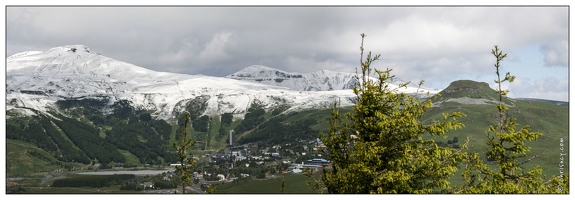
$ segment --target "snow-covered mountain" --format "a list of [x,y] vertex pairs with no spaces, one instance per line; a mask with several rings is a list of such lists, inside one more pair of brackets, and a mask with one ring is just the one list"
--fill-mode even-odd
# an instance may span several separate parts
[[298,91],[326,91],[350,89],[354,85],[355,81],[354,74],[350,73],[337,72],[326,70],[316,72],[301,74],[303,73],[291,73],[269,67],[257,65],[254,65],[243,69],[233,74],[226,76],[228,78],[256,82],[271,85],[282,86]]
[[[135,108],[148,110],[161,119],[173,118],[174,114],[181,111],[191,102],[196,101],[206,105],[203,114],[212,115],[227,113],[234,113],[241,118],[253,101],[259,101],[269,110],[285,105],[289,105],[291,110],[326,107],[331,106],[335,100],[340,99],[343,106],[351,105],[350,99],[355,95],[348,89],[353,83],[353,74],[327,71],[305,74],[289,73],[262,66],[252,66],[229,76],[230,78],[160,72],[150,70],[106,57],[92,51],[84,45],[70,45],[57,47],[44,51],[29,51],[15,54],[7,58],[6,78],[7,110],[16,109],[24,110],[31,109],[42,111],[55,107],[57,101],[89,99],[106,99],[110,105],[121,100],[126,100]],[[416,88],[401,89],[406,92],[414,92]],[[274,85],[269,83],[279,83]]]
[[[351,89],[356,82],[355,74],[353,73],[339,72],[324,70],[308,73],[302,73],[286,72],[281,70],[259,65],[253,65],[225,77],[227,78],[255,82],[269,85],[286,87],[298,91],[322,91],[345,90]],[[416,93],[418,85],[414,83],[410,83],[407,88],[400,88],[400,92],[412,93]],[[439,92],[439,90],[425,87],[421,87],[419,93],[426,93],[435,94]],[[407,82],[402,80],[398,79],[392,82],[392,88],[396,88],[399,84]],[[372,77],[370,77],[374,81],[378,80],[376,78]]]
[[81,45],[71,45],[52,48],[44,52],[34,51],[18,53],[7,58],[6,78],[7,110],[18,108],[30,108],[42,111],[55,106],[55,102],[70,99],[102,98],[109,99],[111,104],[119,100],[128,100],[133,107],[152,111],[160,118],[166,119],[173,117],[174,112],[181,111],[189,101],[200,98],[208,106],[203,114],[212,115],[227,113],[235,113],[241,116],[251,104],[256,100],[264,104],[267,109],[272,109],[277,106],[288,105],[293,109],[324,107],[331,105],[335,99],[341,99],[343,105],[350,105],[349,99],[354,94],[349,90],[309,92],[301,91],[294,91],[284,87],[276,87],[263,84],[217,77],[159,72],[143,68],[127,63],[112,59],[91,51],[88,47]]

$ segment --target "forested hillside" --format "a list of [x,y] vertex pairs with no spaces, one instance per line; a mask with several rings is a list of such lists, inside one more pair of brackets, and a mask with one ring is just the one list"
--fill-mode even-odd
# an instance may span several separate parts
[[85,101],[62,104],[62,112],[52,111],[45,113],[36,111],[33,116],[25,115],[16,111],[7,112],[6,139],[20,140],[29,142],[46,151],[54,158],[63,163],[102,164],[104,167],[111,163],[127,163],[126,152],[137,157],[138,163],[147,164],[157,164],[174,162],[176,157],[171,152],[170,140],[172,133],[172,126],[163,120],[155,120],[146,112],[136,112],[131,108],[124,106],[116,106],[116,110],[112,113],[107,115],[99,111],[98,106],[92,101]]

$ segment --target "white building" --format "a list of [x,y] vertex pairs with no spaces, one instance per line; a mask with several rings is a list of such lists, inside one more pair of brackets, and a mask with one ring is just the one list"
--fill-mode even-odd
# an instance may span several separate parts
[[234,145],[235,141],[235,132],[234,130],[230,130],[229,135],[229,145],[232,146]]
[[225,180],[225,176],[222,174],[218,174],[217,176],[221,182],[222,181]]

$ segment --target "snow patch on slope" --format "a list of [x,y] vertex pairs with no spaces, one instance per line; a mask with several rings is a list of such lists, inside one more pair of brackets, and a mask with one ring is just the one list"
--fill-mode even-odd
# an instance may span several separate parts
[[42,53],[42,51],[26,51],[18,53],[17,53],[6,58],[9,59],[21,57],[28,56],[36,54]]

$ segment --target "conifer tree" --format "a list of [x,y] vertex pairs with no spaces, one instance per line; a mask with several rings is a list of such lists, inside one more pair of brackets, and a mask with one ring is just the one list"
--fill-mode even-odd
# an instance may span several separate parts
[[497,161],[497,167],[495,171],[488,165],[483,162],[477,153],[469,154],[466,160],[466,166],[462,175],[465,181],[464,185],[455,190],[456,193],[478,193],[483,194],[487,193],[504,194],[537,193],[568,193],[568,174],[563,177],[554,177],[546,182],[543,182],[542,171],[541,167],[537,166],[528,170],[524,169],[522,165],[537,157],[537,155],[530,158],[526,158],[527,154],[531,148],[524,143],[527,141],[535,141],[543,134],[539,132],[532,132],[530,126],[526,125],[517,130],[516,118],[512,117],[507,113],[508,107],[503,103],[503,99],[510,91],[501,89],[501,83],[508,81],[511,83],[515,78],[508,71],[502,81],[500,74],[500,62],[507,56],[495,45],[491,52],[496,59],[495,65],[497,77],[496,83],[498,88],[495,90],[499,96],[499,102],[496,107],[499,115],[498,116],[497,124],[491,125],[485,133],[487,138],[487,144],[488,148],[485,153],[487,159]]
[[[333,165],[332,169],[325,169],[317,176],[309,171],[305,174],[314,179],[312,184],[314,188],[324,189],[327,193],[429,193],[446,191],[451,188],[448,180],[457,170],[459,165],[465,154],[459,149],[438,146],[432,139],[423,139],[438,136],[446,138],[445,133],[452,129],[462,128],[464,125],[458,121],[456,117],[464,117],[463,113],[457,112],[443,115],[443,119],[437,120],[430,124],[421,123],[421,118],[432,106],[431,100],[421,101],[407,94],[398,92],[396,88],[392,88],[391,83],[394,77],[389,69],[382,71],[370,68],[371,63],[378,60],[380,55],[372,56],[370,51],[367,55],[367,59],[363,61],[363,41],[366,34],[361,34],[362,39],[360,51],[361,74],[356,73],[356,83],[353,89],[355,95],[353,111],[345,114],[345,123],[339,113],[337,101],[334,105],[327,135],[322,134],[320,138],[326,147],[323,151],[327,159],[332,161]],[[404,83],[398,87],[406,87],[408,83]],[[369,77],[375,74],[375,80]]]
[[190,179],[192,175],[191,170],[197,164],[193,161],[192,156],[186,155],[186,150],[190,149],[191,147],[195,145],[196,141],[191,138],[187,138],[187,129],[190,118],[190,114],[188,112],[184,112],[184,114],[182,114],[183,124],[179,135],[179,139],[177,143],[175,142],[171,145],[177,150],[177,154],[181,165],[175,167],[181,174],[182,194],[185,194],[185,185],[191,185]]
[[205,192],[207,194],[215,194],[217,192],[217,188],[215,187],[209,187],[209,185]]
[[284,193],[286,185],[286,182],[284,178],[282,178],[281,184],[281,188],[280,188],[282,195]]

